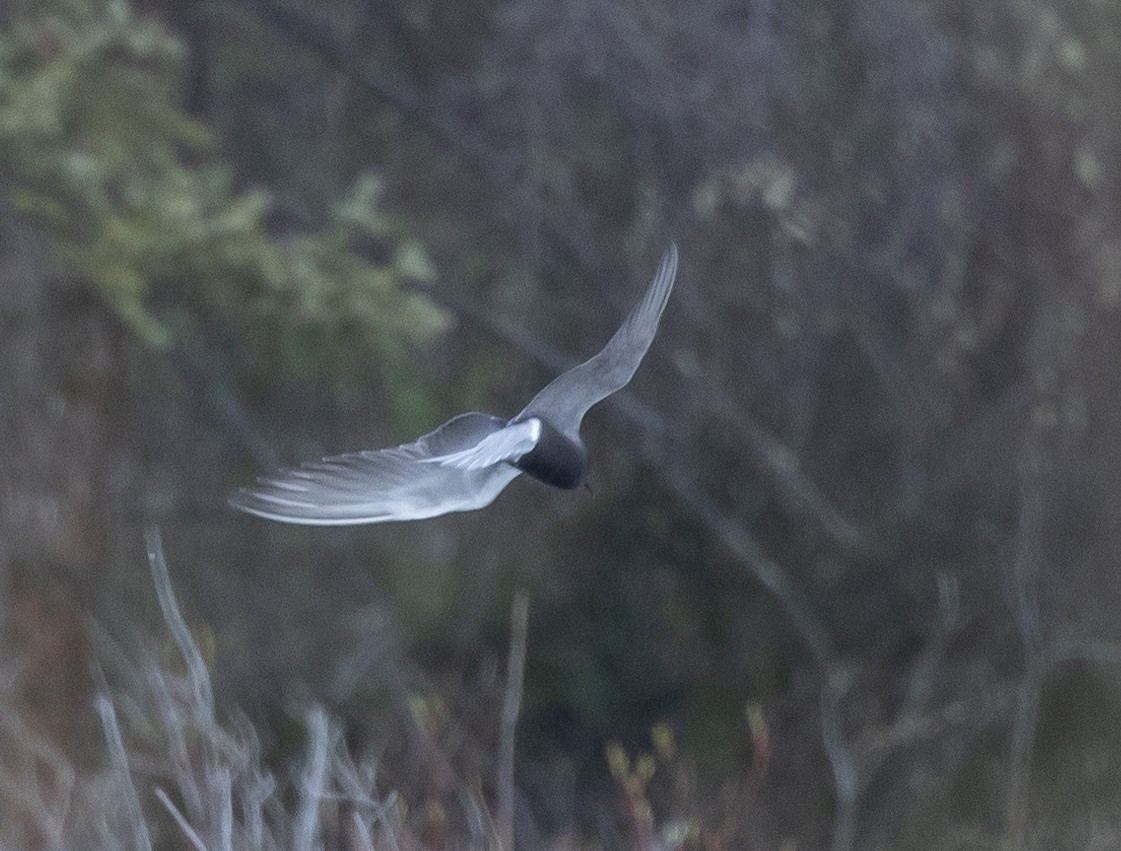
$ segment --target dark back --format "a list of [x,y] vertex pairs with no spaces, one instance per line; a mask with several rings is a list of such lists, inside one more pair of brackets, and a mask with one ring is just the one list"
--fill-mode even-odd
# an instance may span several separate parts
[[587,450],[578,437],[574,442],[548,423],[538,417],[541,424],[541,433],[537,443],[533,450],[514,463],[516,467],[531,476],[550,485],[565,489],[571,489],[579,486],[584,480],[587,470]]

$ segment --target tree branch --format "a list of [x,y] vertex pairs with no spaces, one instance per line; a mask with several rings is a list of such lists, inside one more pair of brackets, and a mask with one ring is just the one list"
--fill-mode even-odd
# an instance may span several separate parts
[[529,601],[525,591],[518,591],[514,598],[511,609],[511,634],[507,665],[507,673],[505,694],[501,717],[497,781],[499,798],[498,815],[498,825],[501,851],[514,851],[514,764],[516,728],[521,702],[526,651]]

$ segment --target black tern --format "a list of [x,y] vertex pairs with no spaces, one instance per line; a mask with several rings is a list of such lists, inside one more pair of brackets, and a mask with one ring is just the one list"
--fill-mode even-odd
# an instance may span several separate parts
[[510,420],[479,412],[462,413],[413,442],[392,448],[343,454],[259,478],[254,486],[237,490],[228,500],[233,507],[269,520],[308,525],[346,525],[424,519],[452,512],[475,510],[489,505],[510,482],[523,472],[548,484],[569,490],[582,484],[587,470],[587,451],[579,433],[582,419],[592,406],[625,386],[632,378],[652,342],[675,280],[678,261],[677,245],[671,245],[645,295],[599,353],[556,378],[539,392],[519,414]]

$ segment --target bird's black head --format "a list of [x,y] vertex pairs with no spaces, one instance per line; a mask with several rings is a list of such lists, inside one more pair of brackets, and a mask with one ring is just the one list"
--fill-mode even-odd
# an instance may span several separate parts
[[573,440],[539,417],[535,417],[540,424],[540,435],[534,448],[514,463],[516,467],[531,476],[550,485],[565,489],[577,488],[584,480],[588,465],[586,448],[578,436]]

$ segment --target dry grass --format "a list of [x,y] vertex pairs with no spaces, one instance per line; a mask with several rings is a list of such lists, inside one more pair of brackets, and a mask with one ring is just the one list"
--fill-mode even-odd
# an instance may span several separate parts
[[[202,653],[178,608],[157,531],[147,534],[149,563],[160,606],[179,658],[167,662],[149,647],[126,652],[94,624],[90,625],[98,655],[96,708],[105,745],[94,770],[80,771],[31,727],[10,702],[0,699],[0,803],[8,817],[0,820],[0,848],[139,849],[178,847],[216,851],[283,849],[405,849],[419,847],[403,822],[404,807],[393,793],[379,794],[374,764],[354,758],[344,742],[339,721],[317,706],[305,715],[306,744],[289,777],[277,777],[263,762],[257,737],[249,722],[237,715],[224,722],[216,712],[209,673]],[[8,695],[22,670],[4,669],[1,694]]]

